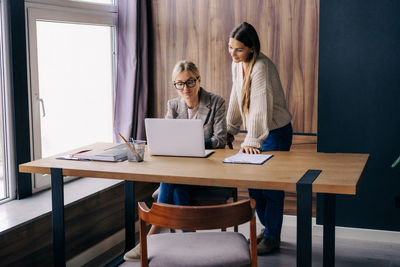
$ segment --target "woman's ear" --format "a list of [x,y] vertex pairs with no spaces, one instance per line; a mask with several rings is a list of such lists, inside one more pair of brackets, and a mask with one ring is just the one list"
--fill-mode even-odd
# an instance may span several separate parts
[[198,77],[199,85],[201,82],[201,76]]

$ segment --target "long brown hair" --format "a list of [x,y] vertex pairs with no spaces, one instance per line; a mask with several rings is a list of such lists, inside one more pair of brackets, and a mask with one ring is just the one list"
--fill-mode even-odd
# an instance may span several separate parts
[[243,22],[234,28],[231,33],[229,38],[233,38],[241,42],[246,46],[250,48],[254,51],[247,60],[247,66],[245,71],[245,75],[242,87],[241,100],[241,107],[244,114],[246,114],[249,112],[250,104],[251,82],[251,75],[256,59],[260,52],[260,43],[258,35],[256,31],[252,25],[246,22]]

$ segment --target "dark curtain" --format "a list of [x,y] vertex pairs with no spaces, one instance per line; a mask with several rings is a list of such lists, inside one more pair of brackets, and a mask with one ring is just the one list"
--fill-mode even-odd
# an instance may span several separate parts
[[121,142],[121,139],[117,133],[121,133],[125,138],[132,137],[136,139],[141,139],[145,138],[144,120],[147,114],[148,92],[148,38],[147,9],[146,0],[139,0],[135,1],[129,0],[118,0],[118,21],[117,30],[118,34],[117,77],[114,125],[114,142]]

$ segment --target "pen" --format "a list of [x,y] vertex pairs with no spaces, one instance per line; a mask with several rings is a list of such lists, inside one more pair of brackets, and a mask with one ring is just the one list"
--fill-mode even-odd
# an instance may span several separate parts
[[75,153],[72,154],[71,157],[74,157],[78,154],[84,153],[90,151],[90,149],[86,149],[86,150],[79,151]]
[[121,133],[119,133],[119,135],[124,141],[133,154],[136,156],[139,162],[144,160],[142,158],[139,154],[131,144],[123,137]]

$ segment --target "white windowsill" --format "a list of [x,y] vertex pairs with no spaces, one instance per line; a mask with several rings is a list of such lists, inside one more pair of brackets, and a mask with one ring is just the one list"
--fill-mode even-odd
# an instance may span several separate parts
[[[51,190],[47,190],[33,195],[30,197],[20,200],[14,200],[0,205],[0,234],[7,232],[18,226],[25,224],[34,219],[47,214],[51,212],[52,207],[51,198]],[[64,185],[64,205],[66,206],[78,200],[80,200],[90,196],[103,190],[117,185],[123,182],[122,180],[92,178],[86,177],[69,182]]]

